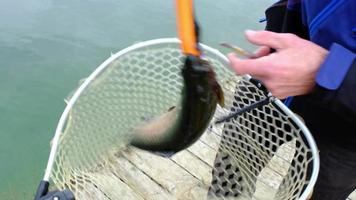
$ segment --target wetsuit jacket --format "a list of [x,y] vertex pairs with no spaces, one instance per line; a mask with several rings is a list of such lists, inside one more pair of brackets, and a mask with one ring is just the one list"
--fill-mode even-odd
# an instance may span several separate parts
[[[349,143],[356,146],[356,38],[356,0],[283,0],[276,3],[266,11],[267,25],[266,29],[275,32],[286,32],[293,33],[301,37],[309,40],[328,50],[329,54],[316,75],[316,86],[314,92],[307,95],[294,98],[293,102],[291,107],[309,122],[308,126],[313,133],[318,132],[323,139],[326,134],[331,139],[339,138],[343,144],[349,142],[344,140],[353,140]],[[339,132],[343,132],[344,137],[335,137]]]

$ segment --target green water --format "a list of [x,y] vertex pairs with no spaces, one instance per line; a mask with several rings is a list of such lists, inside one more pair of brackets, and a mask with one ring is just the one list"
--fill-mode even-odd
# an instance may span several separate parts
[[[49,142],[53,135],[59,118],[65,106],[63,99],[76,87],[80,79],[87,76],[112,53],[136,42],[163,37],[176,37],[173,1],[161,0],[137,0],[133,1],[115,0],[59,0],[0,0],[0,199],[32,199],[36,188],[43,175],[49,152]],[[236,43],[243,47],[253,49],[243,40],[243,29],[262,29],[264,25],[257,21],[264,16],[264,9],[275,0],[196,0],[197,15],[203,30],[202,41],[213,47],[221,49],[218,44],[223,41]]]

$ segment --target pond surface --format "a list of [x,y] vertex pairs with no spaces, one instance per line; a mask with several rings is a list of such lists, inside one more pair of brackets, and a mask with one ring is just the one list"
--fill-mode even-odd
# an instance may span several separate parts
[[[63,0],[59,1],[49,0],[0,0],[0,181],[0,198],[5,200],[18,199],[32,199],[38,183],[42,178],[49,154],[49,142],[53,135],[60,116],[65,106],[63,99],[78,85],[80,79],[87,76],[113,52],[120,50],[136,42],[165,37],[176,37],[174,1],[161,0],[137,0],[133,1],[121,0]],[[224,41],[232,42],[250,50],[254,48],[245,42],[243,34],[244,29],[263,29],[264,23],[259,23],[260,19],[264,17],[264,9],[274,1],[270,0],[226,0],[222,1],[210,0],[197,0],[195,3],[197,16],[203,31],[202,42],[225,52],[218,44]]]

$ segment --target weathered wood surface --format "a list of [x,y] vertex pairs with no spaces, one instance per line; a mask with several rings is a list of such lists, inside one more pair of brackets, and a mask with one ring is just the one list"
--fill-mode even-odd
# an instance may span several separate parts
[[[114,159],[110,161],[110,168],[89,175],[99,182],[106,183],[101,185],[92,185],[88,184],[87,188],[88,192],[82,195],[80,199],[116,200],[119,195],[124,199],[152,200],[179,199],[197,199],[202,200],[207,199],[207,194],[212,178],[212,169],[216,153],[219,146],[221,130],[215,127],[214,130],[208,130],[194,145],[170,158],[165,158],[133,147],[116,154]],[[279,148],[274,156],[257,177],[256,190],[252,200],[272,200],[285,175],[288,173],[289,166],[294,154],[294,140],[283,145]],[[356,194],[352,194],[349,198],[351,200],[356,200]]]

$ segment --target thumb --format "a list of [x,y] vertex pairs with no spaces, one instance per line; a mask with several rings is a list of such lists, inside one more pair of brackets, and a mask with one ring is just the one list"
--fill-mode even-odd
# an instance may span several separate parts
[[249,74],[252,76],[263,77],[267,75],[269,73],[267,65],[265,64],[266,62],[263,58],[249,59],[241,59],[237,57],[234,53],[230,53],[229,55],[228,53],[228,60],[229,58],[231,68],[238,74],[242,75],[245,74]]
[[284,34],[276,33],[268,31],[260,31],[246,30],[245,33],[247,40],[251,42],[253,44],[261,46],[267,46],[275,49],[279,49],[287,47],[286,39],[284,36]]

